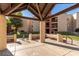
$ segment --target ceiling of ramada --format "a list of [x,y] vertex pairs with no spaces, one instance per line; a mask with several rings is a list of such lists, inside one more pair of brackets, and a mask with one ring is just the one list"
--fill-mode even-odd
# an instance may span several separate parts
[[[2,14],[6,16],[16,17],[17,18],[21,18],[33,20],[41,21],[42,19],[42,21],[53,17],[61,14],[69,11],[79,7],[79,4],[78,3],[63,10],[55,14],[51,15],[49,15],[51,11],[55,6],[57,3],[0,3],[0,14]],[[14,15],[14,13],[24,10],[27,9],[35,16],[35,18],[27,17]]]

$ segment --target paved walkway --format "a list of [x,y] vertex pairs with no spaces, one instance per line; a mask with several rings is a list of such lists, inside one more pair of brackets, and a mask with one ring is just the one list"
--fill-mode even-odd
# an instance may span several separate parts
[[[15,55],[16,56],[79,56],[79,47],[78,49],[79,46],[71,45],[63,43],[59,43],[53,40],[48,39],[47,38],[45,43],[35,42],[36,41],[28,42],[27,43],[23,41],[20,42],[22,43],[12,43],[8,44],[8,48],[4,51],[1,53],[0,54],[0,55],[4,55],[9,56],[7,55],[11,56]],[[15,45],[16,45],[16,46],[15,47]],[[15,51],[15,49],[16,49],[16,50]],[[7,51],[9,52],[6,52]]]

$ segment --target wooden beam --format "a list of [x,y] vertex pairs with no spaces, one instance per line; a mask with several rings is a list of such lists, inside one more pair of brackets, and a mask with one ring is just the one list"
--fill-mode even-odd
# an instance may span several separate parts
[[10,3],[11,4],[5,3],[7,4],[3,3],[2,5],[4,8],[6,4],[8,6],[4,9],[2,9],[3,13],[2,11],[3,14],[6,10],[6,13],[8,9],[9,10],[10,9],[12,4]]
[[8,12],[10,12],[8,11],[12,8],[12,4],[9,4],[11,5],[7,7],[2,13],[2,14],[6,14]]
[[21,3],[19,4],[13,8],[12,7],[10,11],[9,9],[9,13],[8,11],[5,15],[9,15],[10,14],[17,9],[25,3]]
[[38,18],[40,19],[39,15],[34,8],[29,5],[27,9],[34,15]]
[[44,17],[48,16],[48,15],[54,7],[56,4],[57,3],[53,3],[51,7],[49,9]]
[[39,15],[41,20],[43,20],[40,9],[39,10],[39,6],[36,2],[36,5],[38,12]]
[[48,3],[44,3],[46,4],[44,5],[42,10],[41,13],[41,15],[44,11]]
[[18,9],[13,12],[13,13],[18,12],[24,10],[26,10],[29,4],[24,4],[23,6],[18,8]]
[[30,5],[38,14],[38,11],[35,5],[35,3],[30,4]]
[[53,6],[51,6],[55,4],[50,3],[48,4],[47,5],[44,10],[42,14],[42,16],[44,19],[47,14],[49,10],[50,12],[50,8],[51,10]]
[[0,7],[0,14],[4,13],[3,12],[2,7],[1,9],[1,4]]
[[1,13],[5,15],[7,13],[13,8],[15,8],[17,5],[14,3],[15,4],[11,3],[10,6],[9,6]]
[[43,19],[48,19],[53,17],[64,13],[77,8],[79,7],[79,3],[78,3],[74,5],[61,11],[53,15],[49,16]]
[[21,16],[13,15],[6,15],[4,16],[8,16],[16,18],[26,19],[33,20],[39,21],[39,19],[28,17]]
[[3,11],[2,11],[0,7],[0,13],[1,15]]

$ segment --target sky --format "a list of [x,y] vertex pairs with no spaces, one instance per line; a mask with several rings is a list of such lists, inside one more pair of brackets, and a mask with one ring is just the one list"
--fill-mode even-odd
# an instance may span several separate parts
[[[54,5],[56,6],[52,9],[51,13],[54,14],[62,10],[71,6],[75,5],[75,3],[68,3],[70,4],[66,3],[62,3],[64,4],[60,4]],[[24,10],[23,12],[22,10],[23,16],[32,17],[34,16],[32,13],[27,10]],[[79,8],[77,8],[68,12],[66,13],[70,14],[73,14],[77,12],[79,12]]]
[[23,16],[32,17],[34,16],[32,13],[27,10],[23,10],[25,11],[22,11]]

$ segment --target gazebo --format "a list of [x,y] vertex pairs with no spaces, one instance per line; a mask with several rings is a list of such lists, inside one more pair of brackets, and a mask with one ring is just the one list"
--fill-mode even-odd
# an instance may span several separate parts
[[[64,13],[79,7],[79,4],[78,3],[63,10],[55,14],[51,15],[49,15],[49,14],[54,7],[57,3],[1,3],[0,6],[0,50],[4,50],[6,48],[7,44],[7,30],[6,17],[4,16],[8,16],[18,18],[22,18],[32,20],[39,21],[40,23],[40,42],[43,42],[41,43],[45,42],[45,20],[46,20],[53,17]],[[15,15],[15,13],[21,11],[26,9],[27,9],[36,17],[34,18],[29,17],[19,16]]]

